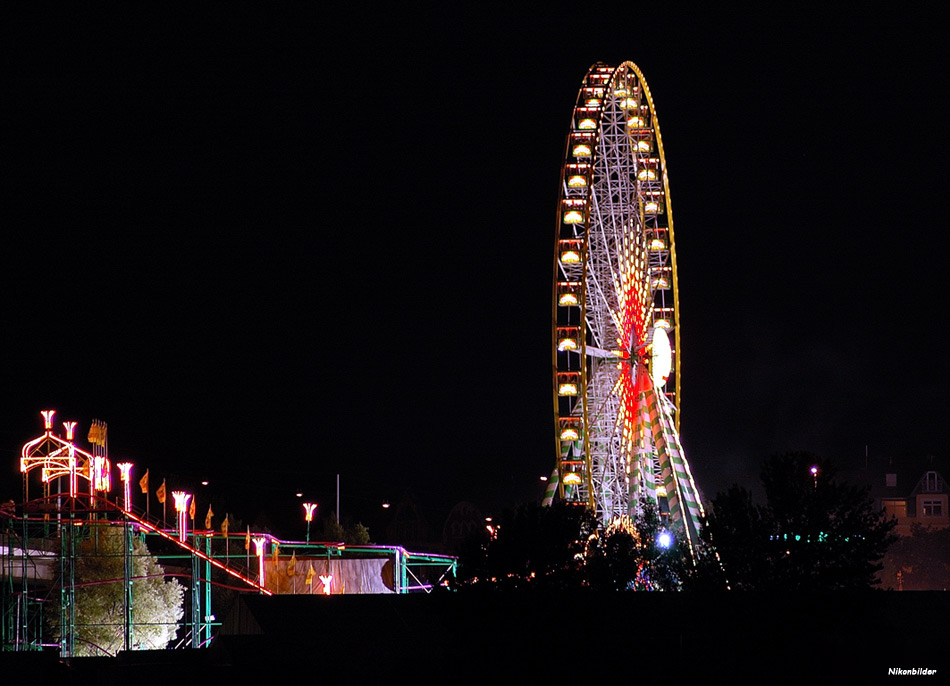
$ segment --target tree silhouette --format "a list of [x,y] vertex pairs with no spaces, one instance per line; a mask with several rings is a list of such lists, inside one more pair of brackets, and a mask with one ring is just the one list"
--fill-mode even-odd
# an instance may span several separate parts
[[585,585],[584,556],[588,538],[596,530],[596,519],[587,508],[572,505],[558,504],[549,507],[528,503],[514,510],[507,510],[498,522],[477,531],[460,549],[460,580],[463,586],[475,586],[505,590],[581,588]]
[[871,588],[876,582],[875,575],[888,546],[894,541],[893,522],[875,510],[867,489],[836,481],[836,468],[829,462],[808,453],[790,453],[765,460],[761,474],[766,500],[765,506],[756,505],[748,491],[736,486],[715,497],[704,533],[718,551],[730,587],[736,589],[803,590],[838,590]]

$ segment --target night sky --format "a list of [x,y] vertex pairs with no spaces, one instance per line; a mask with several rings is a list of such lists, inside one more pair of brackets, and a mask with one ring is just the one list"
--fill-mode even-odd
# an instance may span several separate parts
[[40,409],[57,408],[59,419],[108,421],[111,455],[186,485],[207,477],[216,510],[246,519],[299,509],[298,490],[331,509],[336,473],[341,473],[343,514],[375,524],[382,499],[397,501],[407,489],[439,520],[459,500],[469,500],[486,512],[539,497],[554,459],[550,313],[557,183],[574,98],[590,63],[632,60],[641,67],[654,95],[668,163],[680,279],[684,445],[700,489],[708,498],[735,482],[753,485],[763,456],[805,448],[846,465],[870,456],[947,455],[948,369],[944,354],[947,126],[946,43],[936,16],[779,10],[642,13],[628,2],[613,9],[580,4],[574,16],[406,9],[390,15],[260,14],[33,16],[16,23],[4,62],[0,279],[0,498],[20,500],[19,446],[42,431]]

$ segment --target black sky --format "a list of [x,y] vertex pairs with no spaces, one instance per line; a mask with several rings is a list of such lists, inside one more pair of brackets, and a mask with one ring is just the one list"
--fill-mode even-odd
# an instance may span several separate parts
[[206,476],[218,485],[214,498],[247,519],[260,507],[245,494],[251,484],[262,502],[291,503],[298,488],[328,503],[337,472],[354,518],[372,519],[378,502],[410,489],[435,512],[469,499],[487,511],[540,496],[539,478],[553,463],[550,357],[550,299],[558,170],[576,91],[591,62],[631,60],[640,65],[653,91],[668,161],[680,273],[684,445],[704,494],[756,478],[758,460],[774,452],[806,448],[845,463],[871,455],[946,454],[947,374],[943,341],[947,139],[946,48],[935,15],[851,15],[829,10],[642,12],[628,4],[572,15],[395,9],[392,14],[166,15],[34,16],[15,23],[5,68],[3,111],[2,386],[0,448],[7,457],[0,497],[19,496],[18,446],[41,431],[39,410],[57,407],[61,419],[108,421],[112,454],[184,481]]

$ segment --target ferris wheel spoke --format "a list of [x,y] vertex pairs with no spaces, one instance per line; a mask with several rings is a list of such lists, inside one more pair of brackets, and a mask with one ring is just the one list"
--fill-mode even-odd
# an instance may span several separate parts
[[[555,376],[558,473],[572,477],[570,496],[591,506],[604,523],[633,511],[640,496],[675,506],[690,521],[701,506],[679,439],[680,339],[673,226],[664,153],[652,97],[640,70],[628,61],[615,68],[599,63],[590,68],[578,93],[562,173],[555,274]],[[645,383],[660,400],[662,411],[652,419],[646,408]],[[561,479],[559,494],[567,498],[566,479]],[[695,536],[696,526],[689,525],[688,536]]]

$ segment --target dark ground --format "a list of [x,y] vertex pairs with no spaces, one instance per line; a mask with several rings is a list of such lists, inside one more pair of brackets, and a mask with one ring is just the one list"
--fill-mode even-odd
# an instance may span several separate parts
[[228,621],[209,650],[136,653],[113,659],[77,659],[67,666],[34,654],[6,654],[1,657],[2,669],[65,683],[154,683],[206,678],[239,682],[255,678],[351,678],[423,683],[496,679],[510,684],[517,681],[557,683],[605,678],[641,683],[804,683],[811,680],[869,683],[894,680],[888,668],[926,668],[938,670],[929,683],[941,683],[950,671],[945,629],[950,603],[948,593],[869,593],[772,596],[734,593],[709,596],[686,594],[445,595],[419,596],[272,597],[246,596],[242,622]]

